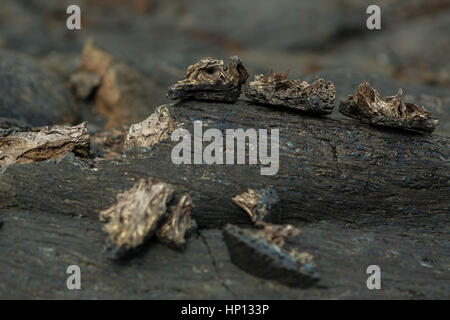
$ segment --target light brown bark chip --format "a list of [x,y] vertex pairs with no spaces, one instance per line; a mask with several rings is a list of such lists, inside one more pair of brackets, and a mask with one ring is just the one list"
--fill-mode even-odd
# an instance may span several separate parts
[[230,62],[228,67],[224,67],[224,61],[211,58],[204,58],[198,62],[188,67],[187,72],[184,79],[179,81],[170,87],[167,96],[171,99],[189,99],[234,102],[240,97],[242,84],[248,79],[248,75],[247,71],[238,57],[235,56],[230,58]]
[[171,199],[174,191],[172,187],[168,184],[153,178],[142,179],[138,182],[129,190],[117,195],[117,202],[107,209],[100,212],[100,221],[105,222],[103,230],[108,234],[108,239],[113,258],[120,258],[131,249],[135,249],[142,245],[145,241],[152,236],[162,221],[167,215],[167,204]]
[[245,93],[248,98],[253,101],[258,103],[276,106],[281,106],[291,108],[313,114],[330,114],[333,110],[335,102],[336,93],[336,89],[333,83],[318,78],[314,83],[310,84],[304,81],[287,79],[287,73],[283,75],[272,72],[267,75],[256,75],[254,81],[250,82]]
[[197,228],[197,225],[195,221],[189,214],[194,206],[191,198],[189,194],[184,194],[178,202],[173,208],[170,208],[170,213],[166,222],[161,226],[157,232],[157,236],[160,241],[168,244],[172,247],[179,250],[184,250],[186,243],[186,236]]
[[244,210],[249,216],[253,223],[262,222],[262,221],[267,222],[279,223],[281,219],[281,214],[279,204],[279,198],[276,192],[273,188],[265,188],[267,189],[254,190],[250,189],[246,192],[236,196],[232,198],[232,201],[238,206]]
[[69,152],[74,152],[87,157],[89,149],[89,135],[86,128],[86,123],[82,123],[76,126],[47,126],[36,132],[13,132],[6,136],[0,137],[0,165],[6,165],[14,163],[28,163],[32,162],[58,158]]
[[[147,76],[139,70],[117,59],[103,49],[88,41],[83,50],[80,67],[72,77],[71,82],[77,96],[82,99],[86,99],[93,93],[94,95],[97,112],[108,120],[105,126],[106,130],[123,125],[127,125],[141,120],[147,115],[154,110],[151,102],[155,100],[155,95],[158,90],[155,81]],[[97,84],[98,78],[100,82]]]
[[403,92],[400,88],[396,96],[387,97],[383,100],[377,90],[373,89],[368,82],[362,82],[354,95],[349,95],[347,101],[341,101],[339,111],[347,116],[372,125],[399,128],[409,130],[415,130],[429,132],[433,132],[437,126],[439,122],[436,118],[432,117],[431,112],[426,111],[423,106],[420,107],[411,103],[406,103],[403,99]]
[[174,130],[174,123],[171,117],[168,106],[164,105],[157,108],[156,111],[145,120],[139,123],[132,125],[130,128],[124,144],[125,149],[130,149],[134,147],[145,147],[150,148],[161,141],[169,138],[169,134]]

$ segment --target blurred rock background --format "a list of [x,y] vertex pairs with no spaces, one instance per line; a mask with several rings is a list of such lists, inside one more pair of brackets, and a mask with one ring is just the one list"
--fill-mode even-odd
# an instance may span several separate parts
[[[332,0],[310,1],[286,0],[232,0],[222,1],[186,0],[2,0],[0,4],[0,50],[33,57],[66,82],[78,67],[83,46],[90,39],[119,59],[134,67],[148,77],[152,87],[149,102],[149,110],[167,101],[165,95],[168,86],[184,75],[186,67],[204,56],[211,56],[224,59],[236,54],[242,59],[252,78],[255,73],[267,72],[272,68],[280,73],[289,70],[290,77],[311,80],[319,75],[336,82],[338,92],[337,103],[355,90],[360,81],[369,80],[383,96],[396,94],[398,87],[404,88],[407,99],[424,105],[440,119],[441,124],[436,133],[450,135],[450,0]],[[72,4],[80,5],[82,12],[82,31],[69,31],[66,27],[66,8]],[[367,30],[366,25],[366,9],[371,3],[381,6],[382,30]],[[88,120],[101,126],[101,116],[89,113],[81,102],[76,120]],[[336,111],[333,116],[342,117]]]

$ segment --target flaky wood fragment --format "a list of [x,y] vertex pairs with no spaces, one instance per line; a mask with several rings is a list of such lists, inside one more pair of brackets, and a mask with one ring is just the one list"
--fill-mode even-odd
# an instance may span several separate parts
[[256,190],[250,189],[246,192],[236,196],[232,198],[233,202],[247,213],[253,223],[262,222],[260,221],[279,223],[281,219],[281,214],[279,204],[279,198],[275,189],[271,188]]
[[261,235],[265,237],[268,243],[273,244],[279,247],[279,248],[283,248],[286,238],[294,238],[300,234],[300,230],[294,226],[289,224],[281,225],[266,223],[261,222],[256,225],[262,226],[264,228],[259,231]]
[[175,206],[170,209],[170,213],[165,223],[157,230],[157,236],[160,241],[168,244],[172,247],[179,250],[185,249],[186,241],[186,236],[198,227],[195,221],[190,215],[190,213],[194,205],[189,194],[184,194]]
[[241,87],[249,77],[247,71],[238,57],[235,56],[230,58],[229,66],[224,68],[224,61],[211,58],[204,58],[195,64],[188,67],[187,72],[184,79],[179,81],[170,87],[167,96],[171,99],[190,99],[233,102],[239,98],[241,93]]
[[125,149],[130,149],[134,147],[139,147],[141,146],[150,148],[156,144],[168,138],[170,133],[174,130],[174,123],[169,112],[168,106],[161,106],[156,109],[155,112],[142,122],[132,125],[130,128],[124,144]]
[[294,287],[307,288],[319,281],[319,275],[315,269],[312,255],[306,252],[298,252],[293,249],[287,250],[283,248],[284,239],[281,241],[278,239],[298,234],[298,230],[290,226],[267,226],[262,230],[245,229],[227,223],[223,231],[224,238],[230,254],[231,261],[243,270],[258,277],[275,280],[286,285]]
[[167,204],[171,199],[174,191],[172,187],[168,184],[153,178],[142,179],[138,182],[129,190],[117,195],[117,202],[109,208],[100,212],[100,220],[105,223],[103,229],[108,235],[109,246],[112,251],[112,257],[117,258],[122,256],[131,249],[137,248],[143,244],[145,240],[152,236],[160,224],[167,215]]
[[403,99],[403,92],[400,88],[396,96],[387,97],[383,100],[377,90],[373,89],[369,83],[365,81],[359,85],[358,89],[354,95],[349,95],[347,100],[340,103],[339,111],[349,117],[360,120],[362,122],[374,125],[399,128],[403,129],[430,132],[434,131],[439,122],[436,118],[432,117],[431,112],[426,111],[423,106],[420,107],[411,103],[406,103]]
[[71,82],[72,87],[76,95],[80,98],[84,99],[90,97],[94,98],[98,113],[108,119],[105,128],[110,129],[122,125],[127,125],[139,121],[149,114],[153,109],[152,105],[149,105],[149,101],[153,101],[155,97],[155,84],[153,80],[146,76],[139,70],[114,57],[108,52],[91,42],[88,42],[83,49],[80,66],[72,77]]
[[83,156],[87,156],[89,149],[89,135],[86,128],[86,123],[82,123],[76,126],[47,126],[36,132],[12,132],[5,136],[0,137],[0,165],[6,165],[14,163],[28,163],[32,162],[58,158],[69,152],[74,152]]
[[311,84],[304,81],[287,79],[287,73],[284,75],[272,72],[267,75],[256,75],[254,81],[250,82],[245,93],[248,98],[253,101],[264,104],[287,107],[313,114],[329,114],[333,111],[336,93],[336,89],[333,83],[322,79],[318,79]]

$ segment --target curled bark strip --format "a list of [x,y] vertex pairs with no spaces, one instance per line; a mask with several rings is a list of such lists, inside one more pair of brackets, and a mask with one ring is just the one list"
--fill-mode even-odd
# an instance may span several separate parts
[[181,251],[185,249],[186,243],[186,237],[198,227],[195,221],[189,214],[194,206],[191,198],[189,194],[184,194],[175,206],[171,208],[169,216],[164,224],[158,229],[157,234],[158,239],[163,243],[165,243],[174,248]]
[[270,105],[287,107],[313,114],[330,114],[333,110],[335,102],[336,93],[336,89],[333,83],[322,79],[318,79],[311,84],[304,81],[287,79],[287,73],[283,75],[272,72],[267,75],[256,75],[254,81],[250,82],[245,93],[248,98],[253,101],[258,103]]
[[238,57],[235,56],[230,58],[230,62],[228,67],[224,67],[224,61],[210,58],[205,58],[194,64],[188,67],[187,72],[184,79],[179,81],[170,87],[167,96],[171,99],[190,99],[235,102],[240,97],[242,84],[248,79],[248,75],[247,71]]
[[397,95],[389,97],[383,100],[377,90],[373,89],[368,82],[362,82],[354,95],[349,95],[347,100],[340,103],[339,111],[347,116],[361,121],[362,122],[378,126],[394,127],[409,130],[415,130],[429,132],[433,132],[437,126],[439,122],[436,118],[432,117],[431,112],[426,111],[423,106],[420,107],[411,103],[406,103],[403,99],[403,92],[400,88]]
[[174,123],[169,112],[168,106],[161,106],[156,109],[154,113],[145,120],[139,123],[132,125],[130,128],[124,144],[125,149],[129,149],[142,146],[145,147],[150,148],[161,141],[169,138],[169,134],[174,130]]
[[231,260],[236,266],[249,273],[262,278],[274,280],[292,287],[308,288],[318,282],[320,278],[312,262],[313,258],[309,253],[303,252],[300,253],[294,250],[289,251],[278,245],[269,241],[267,236],[272,230],[266,229],[260,231],[240,228],[234,225],[227,224],[222,232],[229,251]]
[[238,206],[244,210],[249,216],[253,223],[262,222],[262,221],[267,222],[279,223],[281,220],[281,213],[279,205],[279,198],[275,189],[271,188],[256,190],[250,189],[246,192],[236,196],[232,198],[232,201]]
[[108,234],[109,247],[113,258],[119,258],[123,256],[132,249],[136,249],[142,245],[145,241],[152,236],[160,224],[167,215],[167,203],[171,200],[174,190],[170,185],[154,178],[142,179],[138,182],[129,190],[117,195],[117,202],[107,209],[100,212],[100,221],[105,222],[103,230]]
[[28,163],[32,162],[58,158],[69,152],[74,152],[86,156],[88,155],[89,145],[89,135],[86,128],[86,123],[82,123],[76,126],[47,126],[36,132],[12,132],[5,136],[0,137],[0,165],[6,165],[14,163]]

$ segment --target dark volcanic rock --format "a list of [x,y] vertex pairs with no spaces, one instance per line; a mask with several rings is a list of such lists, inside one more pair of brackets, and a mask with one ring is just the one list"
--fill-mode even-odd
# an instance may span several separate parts
[[[248,189],[263,189],[270,185],[277,189],[284,221],[288,223],[329,219],[349,222],[382,223],[395,219],[414,224],[425,216],[440,217],[450,209],[448,194],[450,186],[448,178],[449,138],[431,134],[421,134],[388,129],[380,130],[351,119],[338,119],[309,117],[294,113],[275,111],[271,108],[250,104],[240,101],[235,104],[189,101],[170,107],[170,112],[176,123],[183,123],[188,132],[193,132],[193,121],[200,120],[209,127],[225,130],[231,128],[266,128],[268,124],[280,129],[279,173],[273,176],[261,176],[261,165],[179,165],[172,163],[171,156],[174,147],[179,142],[167,140],[157,143],[152,150],[124,156],[119,160],[96,161],[94,168],[85,169],[69,163],[53,163],[43,162],[23,165],[11,164],[0,176],[0,209],[9,208],[36,209],[68,215],[81,215],[96,218],[98,209],[103,209],[114,202],[115,194],[128,189],[140,178],[152,176],[173,184],[178,191],[190,193],[196,206],[191,212],[200,228],[222,226],[227,223],[250,224],[248,216],[231,201],[230,196],[239,194]],[[100,189],[96,181],[102,181]]]
[[36,62],[29,58],[6,52],[0,51],[0,117],[15,119],[23,121],[35,126],[41,126],[67,122],[67,123],[73,123],[76,117],[76,110],[74,104],[68,91],[57,77]]
[[258,230],[243,229],[228,223],[223,230],[223,235],[229,251],[231,260],[236,265],[247,272],[260,277],[277,281],[292,287],[308,288],[319,281],[319,274],[315,271],[315,267],[311,260],[312,256],[306,253],[299,253],[295,251],[290,252],[286,250],[274,243],[270,243],[266,237],[265,230]]

